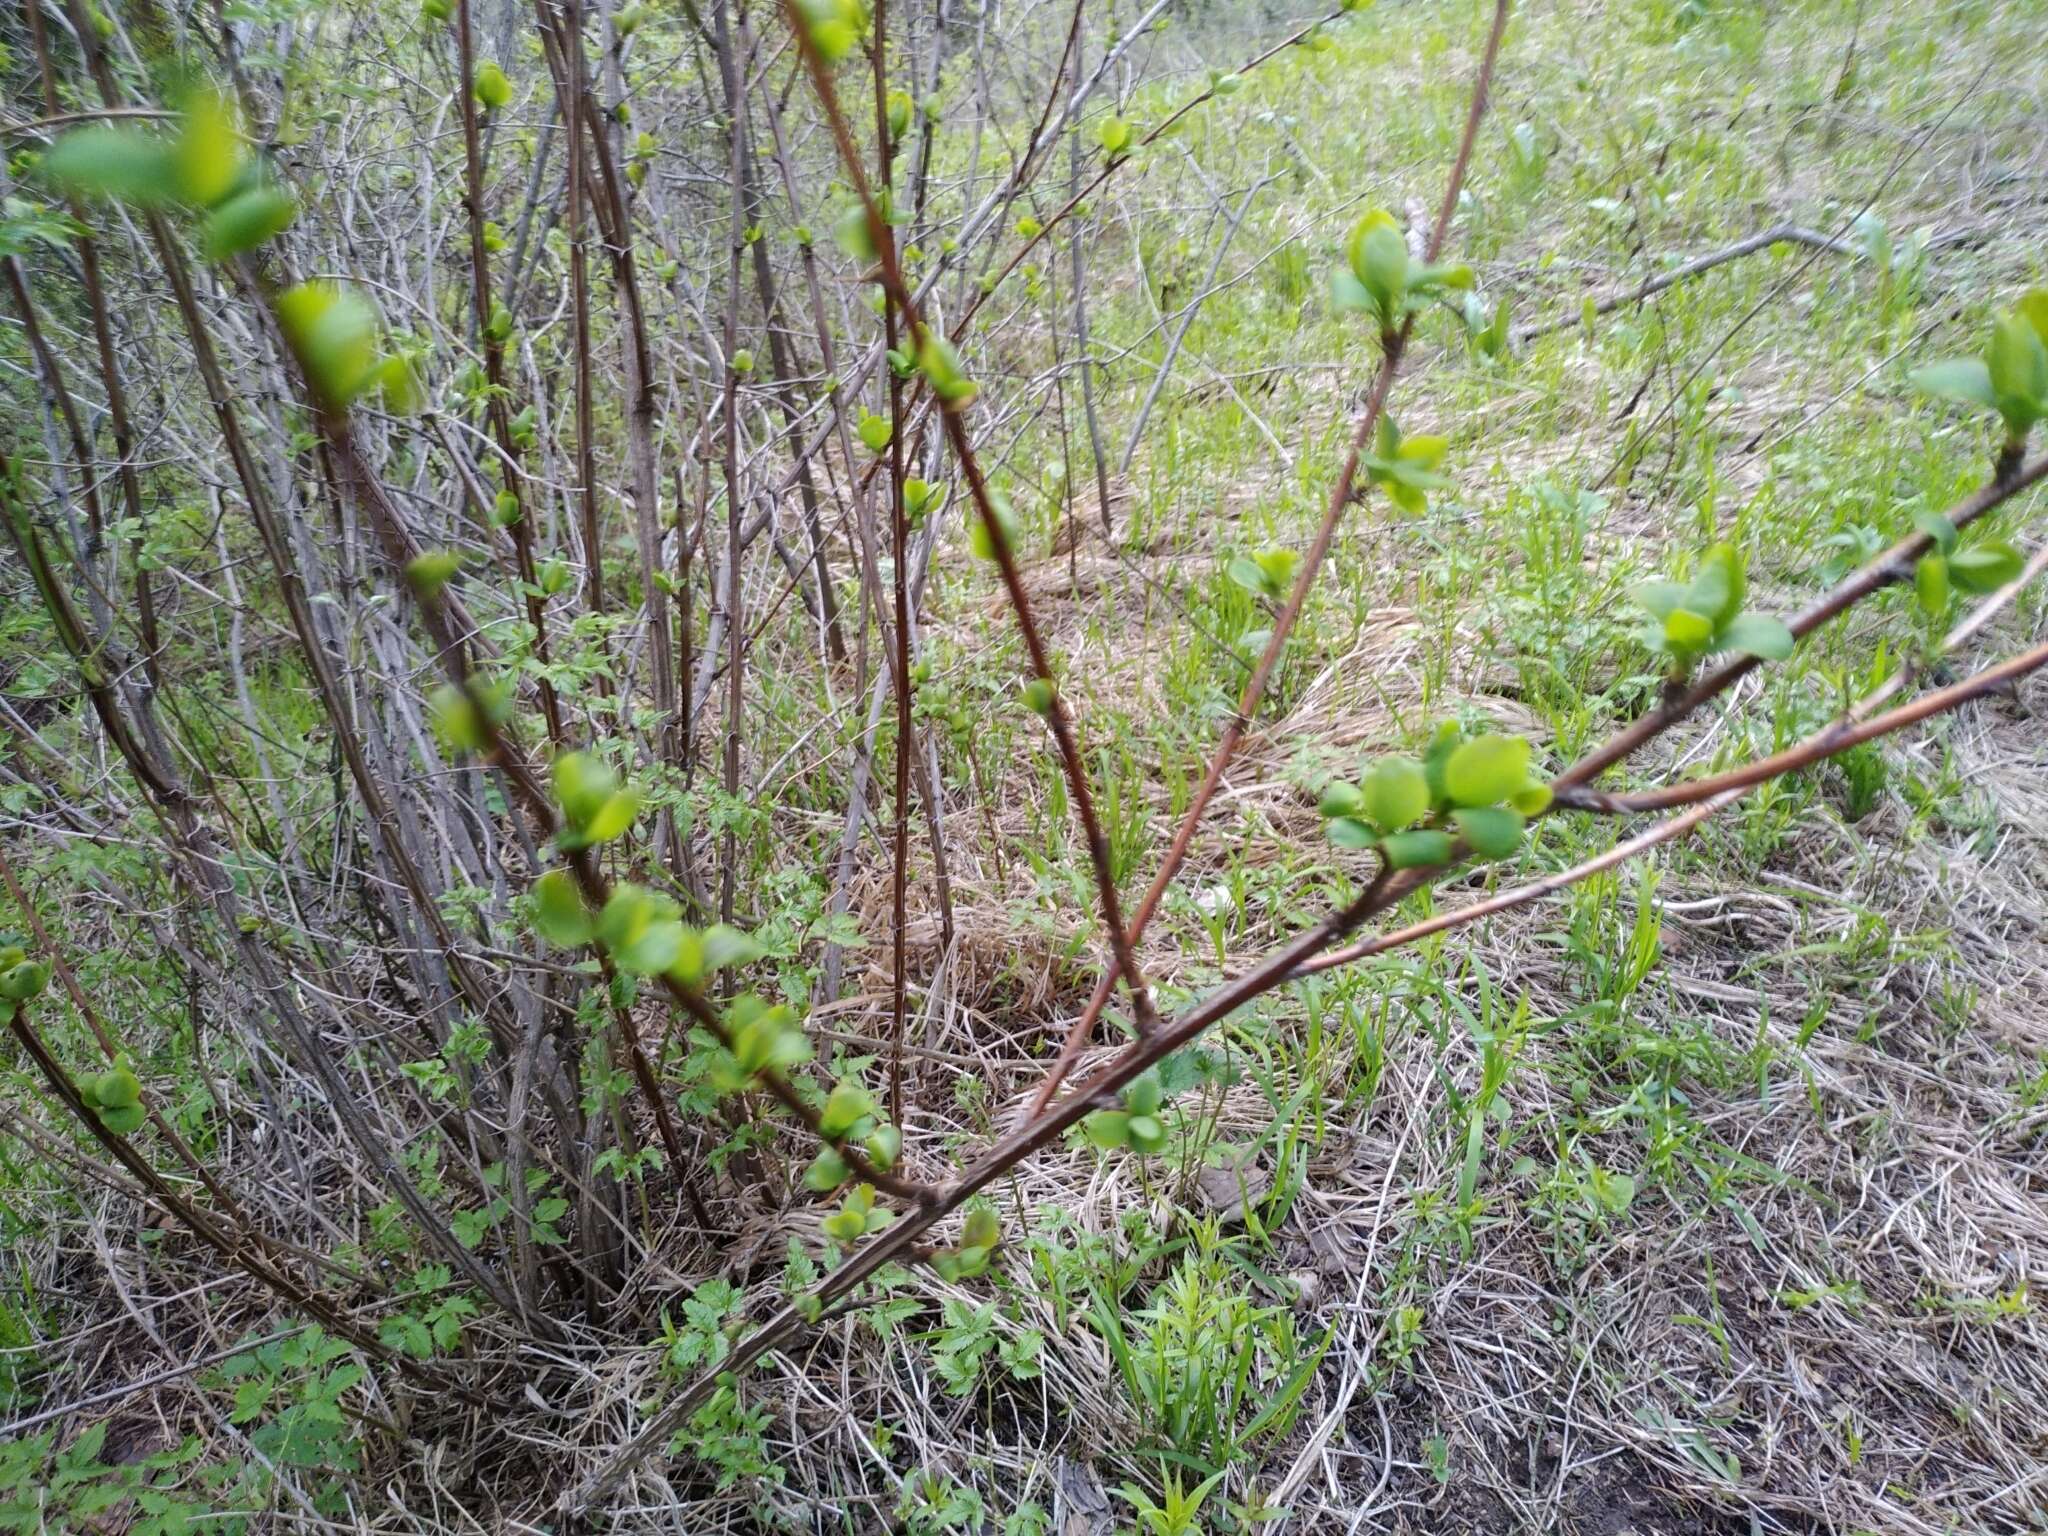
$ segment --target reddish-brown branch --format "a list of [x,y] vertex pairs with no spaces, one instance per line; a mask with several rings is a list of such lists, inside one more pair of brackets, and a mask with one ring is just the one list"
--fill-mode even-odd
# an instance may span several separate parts
[[[1755,783],[1725,787],[1681,814],[1656,825],[1575,866],[1458,909],[1324,953],[1303,967],[1298,974],[1305,977],[1397,949],[1538,900],[1615,866],[1655,846],[1686,835],[1714,813],[1742,798]],[[1969,641],[2048,568],[2048,543],[2044,543],[2012,580],[1992,594],[1943,638],[1941,652],[1953,652]],[[1909,686],[1920,668],[1905,666],[1856,705],[1799,744],[1824,756],[1847,748],[1837,744],[1844,729],[1869,719],[1877,707]]]
[[475,59],[470,0],[457,0],[455,18],[458,47],[458,85],[465,153],[464,203],[468,226],[473,309],[490,389],[489,420],[504,466],[502,485],[517,503],[509,534],[535,657],[541,663],[537,689],[550,740],[558,746],[565,740],[560,705],[546,668],[550,660],[548,628],[533,547],[532,519],[524,482],[521,453],[513,431],[505,378],[503,343],[491,331],[492,292],[485,234],[484,171],[474,78]]
[[1744,789],[1801,769],[1883,735],[1887,735],[1991,693],[2005,690],[2010,684],[2048,662],[2048,642],[1858,725],[1842,724],[1800,744],[1736,768],[1702,778],[1631,794],[1607,794],[1575,786],[1557,795],[1559,807],[1611,814],[1630,814],[1696,804],[1732,790]]
[[160,1207],[221,1256],[301,1314],[310,1317],[374,1358],[392,1363],[432,1391],[451,1391],[474,1402],[484,1401],[478,1394],[384,1346],[374,1335],[343,1314],[317,1292],[310,1291],[251,1250],[255,1245],[248,1236],[227,1230],[183,1198],[125,1138],[106,1128],[96,1113],[84,1103],[70,1077],[29,1022],[27,1002],[16,1004],[7,1026],[62,1106],[139,1182]]
[[[1366,406],[1352,435],[1343,465],[1332,486],[1327,509],[1293,586],[1193,798],[1178,825],[1164,861],[1133,916],[1132,942],[1140,938],[1183,864],[1202,819],[1246,733],[1322,566],[1346,508],[1356,497],[1355,482],[1365,447],[1376,431],[1413,328],[1412,314],[1385,341],[1384,355]],[[1509,11],[1508,0],[1498,0],[1477,74],[1465,126],[1427,247],[1426,260],[1434,262],[1442,252],[1485,109]],[[1104,978],[1068,1032],[1027,1112],[1035,1116],[1051,1101],[1086,1041],[1109,996]]]
[[[889,1076],[890,1118],[901,1124],[904,1040],[907,1026],[907,922],[909,769],[915,745],[912,722],[913,690],[909,644],[908,532],[904,486],[904,449],[905,421],[903,381],[892,367],[887,374],[890,432],[888,450],[892,589],[894,621],[891,664],[896,726],[893,755],[891,1044]],[[876,0],[873,12],[872,60],[877,142],[877,179],[887,195],[892,195],[894,152],[887,104],[887,0]],[[892,352],[899,344],[900,314],[893,304],[885,314],[885,337]]]
[[[1558,793],[1590,782],[1607,768],[1623,760],[1761,665],[1757,657],[1732,658],[1694,683],[1676,698],[1647,714],[1569,767],[1552,781]],[[1932,540],[1923,532],[1904,537],[1786,622],[1795,638],[1803,638],[1889,583],[1910,579],[1914,562],[1931,548]],[[2048,477],[2048,454],[1979,490],[1946,512],[1949,521],[1959,530]]]
[[[1091,1108],[1243,1006],[1287,979],[1297,967],[1347,935],[1392,900],[1397,878],[1383,871],[1353,902],[1309,929],[1254,972],[1224,986],[1169,1024],[1153,1023],[1133,1046],[1108,1063],[1061,1102],[1031,1116],[993,1146],[939,1198],[860,1248],[803,1301],[821,1303],[845,1294],[884,1265],[915,1253],[929,1228],[1023,1159],[1079,1122]],[[885,285],[918,340],[925,334],[895,266],[890,235],[867,188],[828,74],[810,41],[802,19],[790,6],[790,17],[845,165],[866,207]],[[672,1434],[716,1388],[717,1375],[707,1372],[669,1403],[593,1477],[563,1498],[564,1513],[575,1519]],[[1039,677],[1051,681],[1008,550],[957,409],[942,412],[949,439],[996,551]],[[805,1310],[792,1303],[741,1343],[721,1369],[740,1370],[792,1337],[804,1324]],[[1499,0],[1459,164],[1462,177],[1505,25],[1508,0]],[[1115,913],[1104,847],[1097,876],[1106,888],[1104,905],[1120,968],[1140,1000],[1144,995]],[[1048,714],[1066,759],[1072,748],[1057,689]],[[1346,499],[1366,434],[1360,433],[1335,498]],[[1455,188],[1447,196],[1431,258],[1455,200]]]
[[[1149,1033],[1156,1022],[1152,1004],[1123,922],[1106,838],[1102,832],[1074,731],[1006,534],[964,424],[962,410],[948,407],[940,412],[948,442],[968,482],[970,497],[987,536],[1026,646],[1033,676],[1047,686],[1047,716],[1089,853],[1115,967],[1130,991],[1140,1033]],[[892,230],[880,212],[828,71],[793,3],[785,6],[844,168],[866,213],[870,238],[878,255],[877,273],[890,303],[901,314],[916,349],[933,340],[898,265]]]

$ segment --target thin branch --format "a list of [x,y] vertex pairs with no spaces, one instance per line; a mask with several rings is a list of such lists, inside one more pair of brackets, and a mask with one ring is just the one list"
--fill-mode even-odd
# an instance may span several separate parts
[[[1384,342],[1383,356],[1366,408],[1354,430],[1341,470],[1332,485],[1327,509],[1289,595],[1196,792],[1183,815],[1164,861],[1133,916],[1133,943],[1144,931],[1185,859],[1201,821],[1247,731],[1327,555],[1344,512],[1357,495],[1355,484],[1365,446],[1376,430],[1414,325],[1412,313]],[[1465,126],[1427,247],[1425,261],[1436,262],[1444,246],[1489,97],[1492,77],[1509,14],[1509,0],[1498,0],[1474,84]],[[1051,1101],[1082,1048],[1109,995],[1105,977],[1068,1032],[1027,1113],[1039,1114]]]
[[[1046,687],[1045,717],[1055,740],[1090,857],[1110,948],[1133,1001],[1141,1034],[1154,1023],[1153,1006],[1124,926],[1106,838],[1102,832],[1067,708],[1038,628],[1006,532],[963,422],[963,402],[953,402],[940,411],[947,440],[968,482],[970,496],[988,538],[1027,649],[1033,676]],[[893,232],[878,207],[840,105],[831,75],[793,3],[785,5],[842,162],[866,215],[870,238],[879,257],[877,272],[889,300],[901,314],[920,355],[934,342],[898,266]]]
[[[1781,223],[1684,262],[1625,291],[1593,300],[1593,314],[1599,315],[1640,302],[1682,282],[1740,258],[1780,243],[1800,244],[1837,254],[1852,255],[1856,252],[1846,241],[1792,223]],[[1582,315],[1574,314],[1515,328],[1511,339],[1518,346],[1540,337],[1581,324]]]
[[[1757,657],[1743,656],[1729,660],[1571,765],[1552,781],[1553,790],[1561,793],[1590,782],[1606,769],[1623,760],[1763,664]],[[1786,622],[1795,639],[1805,637],[1887,584],[1910,579],[1915,561],[1932,547],[1932,538],[1917,532],[1898,541]],[[1959,530],[2048,477],[2048,454],[2003,479],[1987,485],[1947,511],[1947,520]]]

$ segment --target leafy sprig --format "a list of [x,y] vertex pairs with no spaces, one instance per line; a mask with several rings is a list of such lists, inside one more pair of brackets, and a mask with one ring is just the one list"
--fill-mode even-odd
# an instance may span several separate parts
[[1915,589],[1918,606],[1928,619],[1939,622],[1947,613],[1956,590],[1977,595],[1992,593],[2015,578],[2024,566],[2023,556],[2010,542],[1994,539],[1979,540],[1966,548],[1961,546],[1960,535],[1954,523],[1944,516],[1925,512],[1915,515],[1915,527],[1930,539],[1934,547],[1915,564]]
[[1463,263],[1425,263],[1412,259],[1404,233],[1393,215],[1382,208],[1366,213],[1353,227],[1345,247],[1346,265],[1332,274],[1332,303],[1340,310],[1371,313],[1377,320],[1383,337],[1392,337],[1409,314],[1446,289],[1470,289],[1473,279],[1470,267]]
[[1682,679],[1702,656],[1734,652],[1766,660],[1784,660],[1792,654],[1796,639],[1780,618],[1746,609],[1747,585],[1743,557],[1733,545],[1722,541],[1707,549],[1691,582],[1656,580],[1640,584],[1632,594],[1650,617],[1640,633],[1644,645],[1669,657],[1673,679]]
[[1448,863],[1455,857],[1459,840],[1480,858],[1503,858],[1513,853],[1523,840],[1528,818],[1548,808],[1552,792],[1533,769],[1533,749],[1526,739],[1491,733],[1468,735],[1453,721],[1440,726],[1420,759],[1394,755],[1379,759],[1358,783],[1332,781],[1319,801],[1329,839],[1340,847],[1378,850],[1388,869],[1424,868]]
[[1428,492],[1446,487],[1450,482],[1437,472],[1448,448],[1448,439],[1437,435],[1404,436],[1392,415],[1386,412],[1377,423],[1373,452],[1360,455],[1369,482],[1382,488],[1398,509],[1416,516],[1426,510]]
[[1235,584],[1272,604],[1281,603],[1293,587],[1301,557],[1297,551],[1282,547],[1273,547],[1234,557],[1227,565],[1226,573]]
[[2048,288],[2036,288],[2023,295],[2011,310],[1995,317],[1985,351],[1982,357],[1944,360],[1923,366],[1912,374],[1913,383],[1926,393],[1996,411],[2006,433],[2001,467],[2016,467],[2031,429],[2048,415]]
[[257,246],[289,226],[296,214],[296,203],[263,160],[249,153],[234,111],[221,96],[198,90],[185,101],[176,132],[167,136],[135,128],[98,124],[74,130],[58,139],[40,161],[42,176],[73,196],[111,200],[146,208],[183,207],[200,215],[200,246],[210,260],[223,261]]
[[1169,1138],[1161,1113],[1165,1098],[1163,1079],[1157,1069],[1151,1069],[1134,1079],[1121,1093],[1122,1109],[1097,1111],[1082,1121],[1082,1132],[1092,1144],[1105,1150],[1124,1148],[1143,1154],[1153,1154],[1164,1150]]

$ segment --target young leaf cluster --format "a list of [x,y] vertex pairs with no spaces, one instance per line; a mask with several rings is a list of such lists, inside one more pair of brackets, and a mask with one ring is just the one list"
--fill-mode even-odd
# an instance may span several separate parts
[[852,1177],[853,1169],[840,1149],[843,1144],[857,1144],[870,1166],[885,1173],[894,1167],[901,1153],[902,1137],[900,1128],[884,1119],[872,1094],[859,1082],[847,1078],[834,1085],[819,1116],[817,1131],[828,1143],[804,1174],[805,1187],[817,1193],[831,1193]]
[[967,1213],[960,1242],[950,1248],[939,1249],[931,1255],[931,1266],[941,1278],[951,1282],[974,1278],[983,1274],[1000,1242],[1000,1227],[995,1212],[986,1206],[976,1206]]
[[599,943],[622,972],[643,976],[664,975],[687,987],[695,987],[720,970],[759,958],[760,948],[746,935],[722,923],[701,931],[683,924],[675,901],[629,881],[616,884],[601,910],[591,911],[573,875],[560,869],[542,874],[533,887],[534,928],[552,945],[564,949]]
[[1915,371],[1912,381],[1926,393],[1996,411],[2005,429],[2008,456],[2016,458],[2033,426],[2048,416],[2048,287],[2026,292],[2013,309],[1994,318],[1986,350],[1981,357],[1934,362]]
[[572,752],[559,755],[553,765],[554,788],[563,816],[563,828],[555,841],[567,851],[616,840],[630,830],[640,808],[639,794],[623,784],[610,766],[590,753]]
[[1092,1144],[1105,1150],[1123,1147],[1142,1154],[1155,1154],[1164,1150],[1169,1137],[1161,1115],[1165,1097],[1163,1081],[1156,1068],[1145,1072],[1126,1086],[1121,1095],[1122,1109],[1096,1111],[1082,1122],[1083,1133]]
[[183,206],[201,214],[199,242],[208,260],[221,261],[258,246],[291,224],[297,205],[264,162],[248,153],[232,109],[221,97],[204,90],[193,93],[182,111],[177,132],[169,138],[141,130],[102,124],[77,129],[59,138],[41,160],[42,175],[71,194],[112,200],[142,207]]
[[1437,472],[1447,449],[1448,439],[1433,434],[1404,437],[1391,413],[1383,413],[1377,424],[1373,451],[1360,457],[1370,483],[1382,488],[1397,508],[1414,516],[1427,509],[1427,492],[1445,487],[1449,482]]
[[0,1022],[11,1021],[19,1004],[39,996],[46,986],[50,975],[48,965],[28,959],[20,946],[10,943],[0,947]]
[[1274,604],[1281,602],[1293,586],[1300,562],[1300,554],[1292,549],[1274,547],[1233,558],[1226,569],[1231,580],[1244,589]]
[[1469,289],[1473,283],[1471,269],[1463,263],[1424,263],[1412,259],[1405,236],[1395,216],[1383,209],[1374,209],[1361,217],[1351,231],[1345,246],[1346,265],[1332,275],[1332,303],[1340,310],[1364,312],[1375,316],[1383,337],[1391,337],[1423,302],[1447,289]]
[[112,1067],[97,1074],[81,1076],[75,1082],[81,1099],[106,1129],[117,1134],[128,1135],[139,1129],[147,1117],[141,1102],[141,1083],[124,1056]]
[[869,23],[868,9],[863,0],[797,0],[797,8],[813,48],[828,66],[838,65],[861,44]]
[[1961,547],[1959,533],[1953,522],[1942,516],[1922,512],[1914,518],[1917,529],[1929,537],[1934,547],[1915,564],[1915,592],[1920,609],[1932,621],[1945,617],[1955,591],[1981,595],[1996,591],[2019,575],[2025,561],[2018,550],[2006,540],[1982,539],[1966,548]]
[[836,1210],[824,1218],[822,1227],[827,1237],[842,1246],[850,1246],[862,1238],[887,1226],[892,1218],[889,1211],[875,1207],[875,1189],[871,1184],[861,1183],[849,1192]]
[[1454,721],[1441,724],[1420,760],[1404,756],[1381,757],[1359,783],[1334,782],[1325,788],[1320,805],[1331,841],[1341,847],[1377,849],[1389,870],[1447,864],[1455,855],[1459,838],[1479,858],[1505,858],[1522,842],[1528,819],[1549,806],[1551,790],[1532,770],[1533,751],[1527,739],[1488,733],[1467,736]]
[[1733,545],[1723,541],[1706,551],[1690,584],[1662,579],[1638,585],[1633,595],[1650,617],[1640,633],[1645,645],[1670,657],[1673,677],[1684,677],[1702,655],[1732,652],[1767,660],[1783,660],[1791,655],[1796,640],[1780,618],[1744,609],[1747,591],[1743,558]]
[[387,404],[395,411],[410,412],[418,407],[422,393],[414,363],[402,353],[384,351],[377,312],[353,290],[325,280],[311,280],[296,285],[277,296],[275,307],[278,322],[315,395],[330,411],[343,409],[374,387],[381,390]]
[[[125,1055],[112,1067],[100,1073],[77,1075],[74,1083],[81,1099],[107,1129],[123,1136],[140,1128],[147,1116],[141,1105],[141,1084]],[[21,1004],[40,996],[47,986],[51,972],[47,964],[28,958],[19,944],[0,944],[0,1021],[12,1020]]]

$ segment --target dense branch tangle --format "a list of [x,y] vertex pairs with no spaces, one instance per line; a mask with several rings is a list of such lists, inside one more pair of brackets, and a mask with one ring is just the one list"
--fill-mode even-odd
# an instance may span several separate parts
[[[1003,419],[971,377],[988,298],[1140,152],[1220,91],[1215,81],[1142,133],[1105,113],[1099,162],[1012,242],[1004,227],[1142,27],[1087,64],[1083,4],[1061,12],[1059,61],[1019,155],[984,196],[933,212],[933,119],[920,100],[944,73],[945,28],[918,6],[787,0],[784,15],[691,6],[677,38],[725,115],[702,162],[637,130],[620,69],[639,21],[539,0],[533,23],[546,68],[525,123],[472,0],[428,0],[460,127],[458,302],[437,312],[392,269],[359,274],[389,301],[381,324],[349,289],[301,276],[360,265],[293,213],[276,168],[242,144],[224,100],[179,103],[169,134],[90,143],[152,162],[179,190],[136,206],[230,473],[217,476],[223,527],[253,527],[319,730],[334,746],[331,806],[266,765],[270,808],[183,715],[153,585],[137,561],[132,614],[115,602],[104,486],[118,485],[127,525],[148,520],[128,415],[99,235],[78,243],[92,351],[80,366],[41,268],[10,254],[5,275],[65,462],[12,442],[42,473],[10,480],[8,532],[53,636],[206,931],[186,946],[218,994],[258,1004],[247,1029],[338,1115],[365,1165],[441,1258],[535,1336],[605,1325],[634,1251],[654,1246],[656,1197],[678,1195],[707,1239],[720,1237],[706,1147],[729,1141],[729,1177],[778,1202],[852,1189],[824,1223],[843,1260],[807,1294],[737,1340],[722,1374],[758,1361],[895,1261],[970,1282],[994,1258],[1000,1234],[973,1197],[1073,1130],[1146,1154],[1160,1063],[1274,988],[1530,903],[1686,833],[1754,785],[1979,698],[2048,662],[2040,646],[1895,704],[1937,655],[1961,651],[2039,570],[1959,536],[2044,478],[2002,377],[1951,372],[1935,383],[2004,414],[2009,439],[1988,483],[1781,625],[1743,611],[1739,562],[1717,551],[1648,601],[1668,656],[1662,701],[1559,773],[1536,773],[1528,747],[1454,734],[1329,804],[1374,871],[1318,922],[1174,1018],[1157,1012],[1138,951],[1262,706],[1342,522],[1433,489],[1441,449],[1393,433],[1389,406],[1423,308],[1462,277],[1443,263],[1509,19],[1501,0],[1476,43],[1470,101],[1435,216],[1413,251],[1389,216],[1367,215],[1348,240],[1337,296],[1359,310],[1364,397],[1305,557],[1271,570],[1274,624],[1143,899],[1126,911],[1059,661],[1038,621],[984,435]],[[1023,702],[1044,723],[1087,858],[1104,971],[1030,1105],[959,1170],[904,1137],[912,784],[940,857],[941,776],[918,757],[919,558],[929,556],[949,465],[1018,627]],[[805,1070],[815,1050],[792,1011],[741,990],[757,959],[744,866],[748,692],[773,688],[773,619],[792,596],[813,619],[826,688],[893,710],[888,1097]],[[1929,592],[1936,566],[1987,601],[1869,698],[1791,749],[1657,789],[1608,793],[1595,780],[1733,692],[1763,661],[1903,580]],[[370,1321],[332,1306],[297,1271],[325,1263],[171,1134],[149,1084],[142,1109],[87,1095],[22,997],[8,1021],[57,1105],[183,1223],[282,1302],[439,1389],[452,1368],[394,1356]],[[1360,932],[1432,881],[1510,853],[1534,817],[1682,810],[1577,866],[1407,926]],[[880,313],[841,320],[809,239],[799,245],[804,305],[763,250],[768,144],[790,222],[825,221],[803,177],[853,189],[839,227]],[[130,96],[169,82],[153,35],[103,48],[81,7],[50,49],[27,0],[51,130],[64,118],[59,63],[76,55],[80,97],[127,121]],[[483,1249],[458,1237],[407,1140],[431,1126],[467,1196],[505,1189],[507,1240]],[[589,1511],[719,1389],[709,1373],[678,1392],[563,1502]],[[93,164],[77,139],[55,156],[87,221],[93,192],[135,196],[134,168]],[[1060,1095],[1119,983],[1135,1037]],[[196,24],[194,41],[235,84],[244,129],[262,126],[232,36]],[[10,729],[59,802],[83,799],[61,757],[16,717]],[[31,926],[116,1074],[124,1057],[31,911]],[[799,84],[816,98],[833,161],[819,166],[784,119]],[[143,1116],[207,1196],[174,1189],[147,1159]],[[543,1187],[574,1198],[579,1244],[548,1242]],[[100,460],[81,396],[105,399],[118,455]],[[842,603],[830,571],[840,544],[859,571],[859,604]],[[331,951],[359,942],[390,974],[352,977]],[[1349,5],[1253,54],[1247,70],[1308,39]],[[872,90],[872,163],[846,104]],[[715,776],[694,728],[711,711],[723,729]],[[959,240],[917,278],[905,246]],[[772,386],[753,385],[755,324],[768,337]],[[767,547],[788,575],[768,591],[748,555]],[[602,379],[614,356],[626,404],[611,415]],[[565,269],[559,305],[535,276],[545,261]],[[146,922],[149,892],[116,892],[122,910]],[[362,903],[338,933],[333,889]],[[104,835],[72,807],[64,835]],[[250,753],[274,752],[249,708]],[[331,849],[294,826],[332,823]],[[202,431],[167,406],[168,432]]]
[[[810,1293],[747,1338],[728,1371],[783,1345],[822,1305],[846,1295],[884,1265],[914,1252],[919,1234],[1037,1150],[1107,1109],[1160,1062],[1266,991],[1339,960],[1332,947],[1436,875],[1474,855],[1469,839],[1446,831],[1434,858],[1399,859],[1387,838],[1379,872],[1357,896],[1252,970],[1167,1025],[1141,1015],[1138,1039],[1055,1104],[1051,1096],[1116,974],[1137,990],[1143,985],[1099,858],[1097,864],[1115,967],[1095,993],[1025,1119],[945,1191],[943,1200],[868,1243]],[[1033,702],[1046,713],[1075,790],[1077,808],[1086,816],[1086,777],[1070,747],[1071,729],[1014,569],[1002,516],[986,491],[964,420],[976,392],[946,345],[927,329],[897,263],[889,222],[865,181],[832,81],[833,50],[802,0],[786,0],[812,77],[860,202],[878,281],[918,344],[917,365],[941,401],[947,435],[1026,635],[1035,678],[1047,686]],[[2048,647],[2037,647],[1985,672],[1873,719],[1830,727],[1799,748],[1664,795],[1601,804],[1603,810],[1698,802],[1700,810],[1624,844],[1619,852],[1475,909],[1469,921],[1547,894],[1681,834],[1757,781],[1802,767],[1975,698],[2048,663]],[[1346,505],[1412,327],[1413,311],[1382,310],[1383,363],[1332,496],[1330,509],[1238,710],[1137,919],[1141,926],[1179,866],[1195,827],[1243,735]],[[1557,778],[1571,805],[1588,804],[1572,788],[1674,727],[1753,669],[1750,655],[1699,678],[1676,677],[1664,705]],[[639,1460],[654,1450],[707,1398],[714,1382],[708,1375],[668,1404],[594,1479],[564,1501],[571,1514],[587,1509]],[[1795,640],[1901,576],[1939,537],[1923,531],[1878,557],[1788,627]],[[1473,144],[1508,14],[1497,6],[1464,135],[1424,261],[1438,256]],[[2018,471],[2008,458],[1991,485],[1952,509],[1945,522],[1957,530],[2035,484],[2048,470],[2048,459]],[[1456,914],[1341,951],[1341,958],[1364,958],[1458,925]],[[1971,630],[2019,589],[2017,579],[1994,596]],[[1546,785],[1537,812],[1553,798]]]

